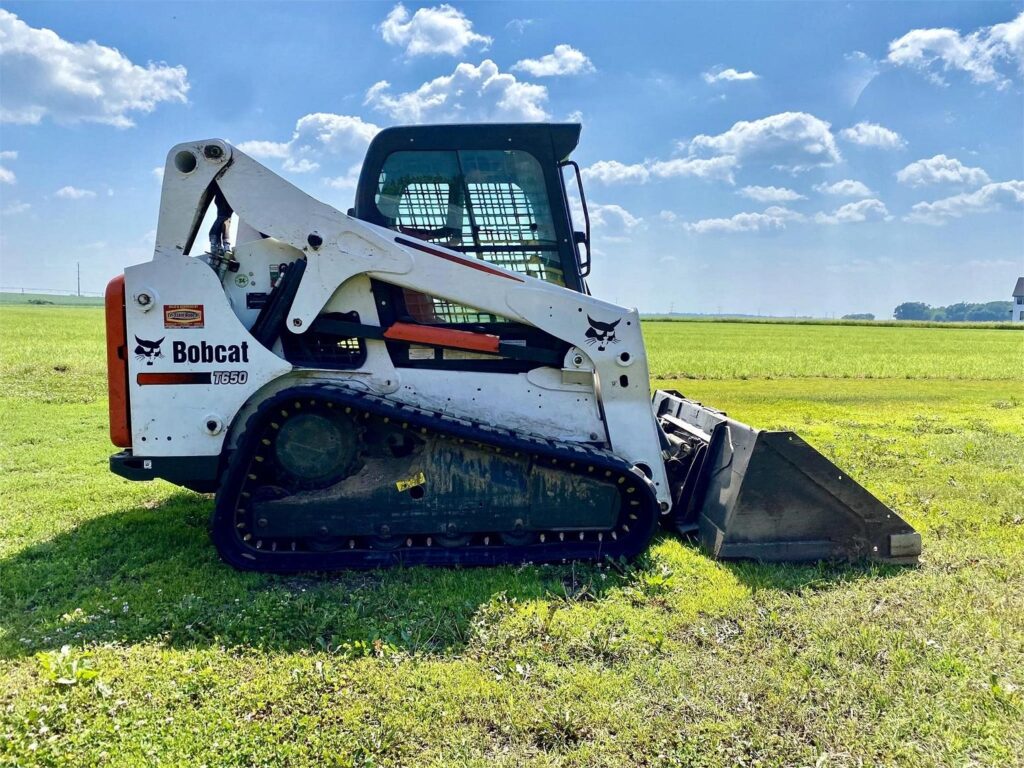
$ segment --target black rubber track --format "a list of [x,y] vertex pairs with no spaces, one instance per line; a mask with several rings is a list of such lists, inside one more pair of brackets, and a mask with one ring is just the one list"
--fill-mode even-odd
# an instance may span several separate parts
[[[634,558],[646,549],[657,526],[659,510],[653,484],[638,470],[611,452],[583,444],[550,440],[420,409],[390,398],[354,391],[336,383],[291,388],[268,398],[248,420],[235,450],[230,454],[217,496],[211,522],[211,537],[222,559],[237,569],[280,573],[392,567],[400,565],[465,566]],[[381,419],[413,429],[505,451],[520,451],[545,466],[593,477],[602,474],[620,486],[621,509],[614,527],[605,532],[540,531],[531,543],[515,546],[501,542],[501,531],[472,535],[467,546],[444,547],[422,535],[403,537],[401,546],[383,548],[367,537],[345,537],[344,547],[333,551],[319,551],[312,540],[260,540],[245,523],[244,496],[247,482],[254,482],[273,422],[280,412],[304,404],[347,408],[367,419]]]

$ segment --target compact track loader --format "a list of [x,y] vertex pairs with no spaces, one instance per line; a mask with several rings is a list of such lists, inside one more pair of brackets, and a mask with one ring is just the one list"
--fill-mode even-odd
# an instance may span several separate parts
[[[904,521],[793,433],[755,430],[675,392],[656,392],[652,405],[639,313],[590,296],[585,280],[590,270],[590,232],[579,169],[569,158],[580,137],[575,123],[401,127],[384,130],[371,142],[348,215],[317,201],[220,139],[174,146],[166,161],[154,257],[111,281],[106,294],[111,438],[123,450],[110,458],[112,471],[133,481],[161,478],[201,492],[216,492],[211,536],[223,559],[237,568],[283,572],[413,564],[462,565],[632,557],[643,551],[659,525],[694,536],[716,557],[773,560],[863,559],[915,563],[921,539]],[[192,254],[206,212],[215,212],[209,252]],[[582,206],[574,221],[567,190],[575,184]],[[227,239],[233,217],[238,227],[233,248]]]

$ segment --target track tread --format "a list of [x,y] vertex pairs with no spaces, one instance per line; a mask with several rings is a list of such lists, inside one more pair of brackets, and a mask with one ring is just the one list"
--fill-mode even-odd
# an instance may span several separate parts
[[[657,526],[659,515],[653,484],[639,471],[607,449],[579,443],[560,441],[420,408],[390,397],[357,391],[335,383],[288,388],[267,399],[246,421],[245,427],[223,473],[211,520],[211,537],[223,561],[239,569],[282,573],[387,567],[399,565],[476,566],[531,562],[560,562],[568,560],[598,560],[606,557],[631,559],[645,550]],[[615,530],[621,531],[620,524],[627,513],[637,516],[628,522],[627,531],[616,536],[588,534],[583,541],[565,541],[554,531],[548,541],[516,546],[498,543],[483,545],[478,535],[469,546],[458,548],[417,545],[395,549],[354,548],[327,552],[299,549],[292,551],[257,549],[243,542],[235,527],[236,508],[261,437],[269,424],[271,412],[298,398],[319,398],[370,413],[372,417],[397,418],[438,433],[484,445],[528,452],[543,460],[552,459],[566,467],[583,460],[626,479],[625,486],[641,490],[631,498],[640,504],[631,506],[624,501]],[[497,539],[502,531],[491,534]]]

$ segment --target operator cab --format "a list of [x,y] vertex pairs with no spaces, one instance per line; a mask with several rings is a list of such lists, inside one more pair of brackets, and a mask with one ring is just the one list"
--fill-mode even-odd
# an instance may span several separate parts
[[357,187],[354,215],[360,219],[476,257],[503,268],[535,277],[578,291],[585,291],[583,279],[589,270],[589,232],[574,233],[562,169],[567,167],[579,168],[567,158],[579,143],[580,124],[468,124],[394,127],[381,131],[369,146]]
[[[395,127],[382,130],[370,144],[362,167],[351,216],[480,259],[497,266],[585,293],[590,259],[589,224],[578,165],[567,158],[579,143],[580,124],[469,124]],[[381,323],[410,322],[499,335],[504,340],[562,355],[569,345],[541,331],[485,311],[375,280],[372,284]],[[448,352],[426,355],[403,342],[387,341],[389,351],[396,366],[517,372],[535,366],[523,360],[497,359]],[[571,167],[570,185],[575,182],[583,213],[583,231],[574,231],[564,171]]]

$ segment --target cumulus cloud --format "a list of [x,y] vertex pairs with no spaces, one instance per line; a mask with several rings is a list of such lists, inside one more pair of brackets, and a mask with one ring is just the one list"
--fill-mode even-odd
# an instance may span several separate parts
[[345,190],[355,190],[357,186],[358,180],[362,167],[362,163],[355,163],[349,167],[345,174],[335,177],[325,179],[324,183],[328,186],[334,189]]
[[862,121],[851,127],[840,131],[840,137],[849,142],[857,145],[885,149],[898,149],[905,146],[905,142],[899,133],[880,125]]
[[992,83],[1003,89],[1011,83],[1005,72],[1012,71],[1014,63],[1018,74],[1024,73],[1024,12],[1011,21],[978,29],[966,35],[957,30],[948,28],[929,28],[915,29],[890,43],[887,61],[899,66],[909,66],[925,72],[937,84],[946,84],[939,71],[958,70],[967,74],[975,83]]
[[57,190],[55,194],[57,198],[76,200],[90,198],[94,198],[97,194],[91,190],[78,188],[68,185]]
[[663,161],[657,161],[650,164],[650,171],[653,175],[661,178],[684,177],[693,177],[703,179],[716,179],[734,183],[733,171],[738,162],[736,156],[724,155],[710,158],[691,157],[679,158]]
[[0,9],[0,66],[4,73],[4,85],[0,103],[0,122],[23,124],[39,124],[45,117],[64,124],[91,122],[126,128],[135,125],[130,113],[150,113],[162,102],[186,102],[189,88],[186,68],[151,62],[144,67],[134,63],[117,50],[92,41],[77,43],[66,41],[49,29],[33,28],[8,11]]
[[312,161],[305,157],[299,158],[293,158],[289,157],[283,162],[282,167],[285,171],[296,173],[306,173],[318,170],[320,166],[319,163]]
[[957,159],[948,157],[944,154],[939,154],[927,159],[922,159],[911,163],[896,173],[896,177],[899,182],[913,187],[942,183],[959,184],[974,186],[990,183],[990,176],[981,168],[966,166]]
[[702,73],[702,78],[709,84],[713,84],[725,81],[729,82],[736,81],[751,81],[760,79],[760,76],[751,71],[740,72],[733,68],[728,68],[721,70],[713,70]]
[[420,8],[411,17],[405,6],[399,3],[389,13],[379,28],[384,40],[388,43],[405,49],[405,55],[410,57],[445,54],[456,56],[460,54],[468,47],[475,44],[485,49],[491,44],[492,38],[474,32],[472,23],[461,11],[447,4],[429,8]]
[[1024,181],[1012,180],[1003,182],[989,183],[970,193],[964,193],[931,202],[916,203],[904,220],[911,222],[941,225],[952,219],[966,215],[1024,206]]
[[815,167],[832,165],[840,160],[841,156],[828,122],[804,112],[785,112],[752,121],[738,121],[729,130],[717,135],[699,135],[680,145],[693,155],[710,154],[732,157],[739,161],[752,158],[767,159],[778,167],[796,171]]
[[156,179],[161,182],[163,181],[164,173],[164,166],[158,166],[153,168],[151,172]]
[[682,177],[723,180],[733,184],[732,170],[737,164],[736,157],[722,156],[710,158],[686,157],[667,160],[644,161],[643,163],[625,164],[614,160],[597,162],[582,170],[584,178],[608,185],[622,183],[645,183],[654,178],[660,179]]
[[537,59],[522,59],[510,68],[515,71],[522,71],[534,77],[545,77],[584,74],[594,72],[595,68],[589,58],[582,52],[567,44],[560,44],[555,46],[553,53],[547,54]]
[[883,202],[872,198],[846,204],[829,214],[822,212],[816,214],[815,219],[816,223],[833,225],[838,224],[861,223],[870,221],[887,220],[892,218]]
[[485,60],[478,66],[463,62],[457,65],[453,73],[424,83],[415,91],[393,94],[387,81],[379,81],[367,91],[364,103],[398,120],[415,123],[447,119],[481,119],[523,121],[539,121],[548,119],[549,115],[544,107],[548,94],[545,86],[520,81],[511,73],[502,73],[493,61]]
[[333,151],[365,148],[379,131],[379,127],[356,116],[343,115],[331,113],[312,113],[304,116],[297,121],[293,140],[312,136],[326,148]]
[[[626,164],[616,161],[599,161],[583,171],[587,176],[602,183],[644,183],[653,179],[688,177],[735,183],[734,172],[744,160],[761,160],[791,171],[806,170],[813,167],[830,165],[839,161],[841,157],[828,123],[806,113],[782,113],[757,120],[736,122],[729,130],[717,135],[699,135],[688,141],[678,142],[678,148],[687,155],[664,160],[646,160],[642,163]],[[766,201],[789,201],[801,198],[794,192],[783,188],[749,187],[750,193],[745,196]],[[774,190],[761,192],[762,198],[753,197],[757,192],[752,190]]]
[[[12,184],[16,184],[16,176],[14,172],[4,166],[0,166],[0,183]],[[16,160],[18,156],[18,152],[13,150],[6,150],[4,151],[0,151],[0,160]]]
[[760,202],[790,202],[806,198],[792,189],[772,186],[747,186],[736,192],[739,194],[750,199]]
[[283,142],[263,140],[244,141],[237,145],[241,151],[261,161],[280,160],[282,170],[293,173],[310,173],[318,170],[327,158],[338,155],[349,155],[362,152],[380,129],[374,124],[364,121],[360,117],[330,113],[310,113],[298,119],[290,139]]
[[609,161],[598,161],[580,171],[587,181],[594,180],[604,184],[625,183],[643,183],[649,180],[650,172],[645,164],[624,164],[618,161],[613,160]]
[[866,185],[859,181],[849,179],[846,179],[830,184],[823,183],[815,185],[813,189],[820,193],[839,196],[854,197],[869,197],[874,194]]
[[670,222],[675,222],[678,218],[677,214],[671,211],[667,210],[661,210],[659,213],[659,218],[663,221]]
[[805,219],[801,214],[781,206],[771,206],[761,213],[753,212],[745,212],[736,214],[728,218],[713,218],[705,219],[694,222],[688,222],[683,225],[686,230],[698,234],[748,232],[785,229],[787,223]]
[[595,204],[589,206],[589,211],[591,222],[595,227],[604,228],[617,228],[625,230],[632,230],[643,223],[643,219],[634,215],[620,205],[612,204]]

